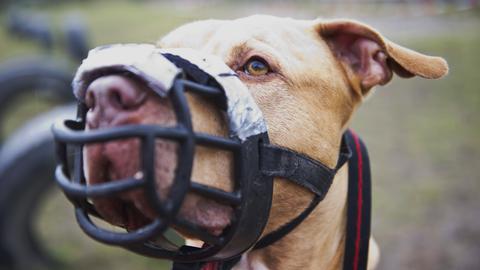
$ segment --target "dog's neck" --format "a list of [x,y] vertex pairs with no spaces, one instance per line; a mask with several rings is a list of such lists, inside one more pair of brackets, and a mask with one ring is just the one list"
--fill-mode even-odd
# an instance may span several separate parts
[[347,190],[348,188],[348,171],[345,165],[337,174],[326,197],[303,223],[276,243],[263,249],[246,253],[241,260],[233,269],[238,270],[306,269],[340,269],[343,264],[343,259],[345,240]]

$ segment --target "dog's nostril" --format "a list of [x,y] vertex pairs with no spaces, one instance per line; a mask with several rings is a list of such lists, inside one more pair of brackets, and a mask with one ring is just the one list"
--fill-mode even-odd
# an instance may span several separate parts
[[91,109],[95,109],[95,107],[100,107],[100,109],[111,108],[118,110],[131,110],[140,107],[146,99],[147,94],[143,86],[139,83],[129,78],[116,75],[112,75],[99,78],[92,82],[87,90],[85,100],[87,106]]
[[109,87],[105,94],[106,104],[120,110],[130,110],[138,108],[142,104],[146,97],[146,93],[142,91],[135,88],[135,85],[125,84],[127,85],[113,85]]
[[92,91],[88,91],[86,94],[85,99],[85,103],[88,108],[93,109],[95,108],[95,96]]
[[109,92],[107,93],[108,97],[106,97],[110,100],[110,104],[120,109],[128,110],[131,104],[127,104],[127,103],[128,102],[123,100],[119,90],[117,89],[119,88],[114,88]]

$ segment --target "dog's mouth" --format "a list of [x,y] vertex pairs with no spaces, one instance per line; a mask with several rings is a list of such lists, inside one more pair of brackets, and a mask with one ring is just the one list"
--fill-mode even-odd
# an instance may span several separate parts
[[[86,157],[89,167],[87,174],[87,181],[91,185],[108,181],[114,181],[131,177],[141,179],[143,174],[138,169],[138,143],[135,138],[116,142],[112,142],[87,146]],[[150,205],[142,189],[121,193],[115,198],[94,198],[93,202],[96,209],[105,220],[114,225],[122,227],[129,231],[137,230],[147,225],[157,218],[157,214]],[[179,211],[179,217],[204,229],[214,235],[220,235],[230,224],[233,211],[232,207],[221,204],[213,200],[194,194],[188,193]],[[157,192],[160,198],[165,198],[168,194],[173,175],[174,168],[169,167],[175,165],[170,161],[165,164],[157,164],[156,169]],[[167,148],[168,142],[157,142],[157,151]],[[189,234],[176,227],[184,236]],[[129,155],[119,153],[119,151],[129,153]],[[163,158],[169,153],[163,152]],[[169,155],[175,156],[174,152]]]
[[[108,199],[108,201],[105,199],[98,199],[94,202],[97,209],[102,215],[106,220],[113,224],[124,228],[128,231],[133,231],[145,226],[152,222],[152,219],[145,215],[141,210],[136,207],[134,202],[124,200],[120,199]],[[107,206],[110,209],[106,209]],[[108,214],[104,214],[108,211]]]
[[[96,100],[89,102],[93,104],[87,114],[87,129],[94,129],[108,128],[128,124],[155,124],[167,126],[173,126],[177,122],[169,101],[152,94],[151,90],[127,78],[121,77],[101,81],[94,86],[99,88],[111,85],[115,87],[114,100],[108,100],[109,92],[105,93],[98,91]],[[88,185],[92,185],[129,178],[142,179],[141,166],[141,145],[139,139],[131,138],[86,145],[84,153],[85,173]],[[108,222],[114,225],[122,227],[129,231],[138,230],[151,222],[159,216],[152,207],[142,189],[119,193],[114,197],[99,198],[91,199],[98,213]],[[230,225],[233,212],[232,207],[192,193],[188,193],[185,198],[180,208],[177,218],[183,219],[206,230],[213,235],[219,235]],[[157,139],[155,143],[155,180],[158,197],[162,200],[168,196],[175,177],[177,158],[177,143],[162,139]],[[131,102],[126,105],[134,104],[138,99],[134,97],[139,95],[146,96],[140,106],[131,107],[126,110],[122,110],[121,102]]]

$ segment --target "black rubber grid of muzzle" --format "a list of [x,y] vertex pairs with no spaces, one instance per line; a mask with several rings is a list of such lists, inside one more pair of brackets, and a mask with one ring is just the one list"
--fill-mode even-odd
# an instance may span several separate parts
[[[92,237],[104,243],[118,245],[144,255],[183,261],[192,261],[216,259],[224,259],[234,256],[250,247],[259,236],[266,223],[271,202],[272,182],[271,176],[266,179],[260,175],[258,156],[252,157],[251,153],[259,153],[258,149],[259,141],[269,143],[266,134],[261,134],[242,143],[238,140],[216,137],[193,132],[188,106],[184,94],[185,90],[190,89],[197,93],[223,101],[226,107],[225,96],[218,93],[221,88],[215,80],[209,75],[180,57],[164,53],[165,57],[183,69],[185,77],[175,80],[174,87],[169,91],[178,122],[186,126],[185,130],[149,126],[142,130],[125,127],[116,127],[113,133],[111,129],[103,130],[89,131],[91,135],[79,136],[70,130],[84,130],[85,126],[86,106],[79,104],[79,118],[77,122],[67,121],[66,125],[71,129],[53,129],[58,143],[59,154],[64,165],[57,168],[57,180],[67,195],[76,206],[76,215],[82,229]],[[134,137],[141,139],[143,181],[136,179],[127,179],[122,186],[114,182],[106,185],[103,192],[84,192],[85,179],[83,172],[82,145],[87,143],[100,142],[116,139]],[[158,219],[140,230],[126,234],[115,233],[95,227],[88,214],[99,215],[86,198],[94,196],[112,194],[141,187],[145,189],[147,197],[154,208],[164,219]],[[189,177],[179,175],[191,175],[195,143],[234,152],[235,170],[235,192],[229,193],[191,182]],[[233,223],[220,237],[212,236],[194,225],[175,218],[183,199],[189,190],[193,191],[214,199],[236,205]],[[145,181],[145,179],[154,179],[154,144],[156,138],[180,140],[175,180],[167,202],[159,200],[154,181]],[[192,231],[203,240],[210,243],[201,249],[187,248],[177,251],[166,241],[162,242],[162,251],[147,241],[154,235],[161,234],[173,221],[176,226],[188,231]],[[78,186],[67,185],[70,172],[66,166],[67,160],[66,141],[75,144],[76,150],[73,175],[74,181]],[[246,214],[240,208],[255,208],[252,203],[265,205],[259,214],[265,216],[249,222],[243,221],[245,226],[238,228],[239,224]],[[249,227],[257,228],[254,237],[246,237],[242,240],[235,231],[240,229],[246,235]],[[255,190],[254,196],[261,199],[249,201],[248,194],[240,194],[241,189],[245,193]],[[232,237],[236,238],[236,243],[229,243]],[[258,184],[254,187],[242,186],[253,184]],[[252,178],[257,181],[241,181]],[[248,171],[257,175],[246,175]],[[231,245],[236,245],[242,247],[236,249]],[[222,253],[226,245],[228,250]],[[267,183],[259,185],[262,181]],[[101,233],[99,238],[98,229]]]

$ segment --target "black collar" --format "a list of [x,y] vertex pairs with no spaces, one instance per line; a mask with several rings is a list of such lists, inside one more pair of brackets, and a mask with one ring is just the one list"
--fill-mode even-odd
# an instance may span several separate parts
[[347,222],[344,261],[343,270],[363,270],[367,269],[368,255],[370,235],[371,215],[371,174],[369,158],[366,146],[360,138],[352,130],[346,131],[346,138],[349,146],[352,151],[352,156],[348,165],[349,172]]

